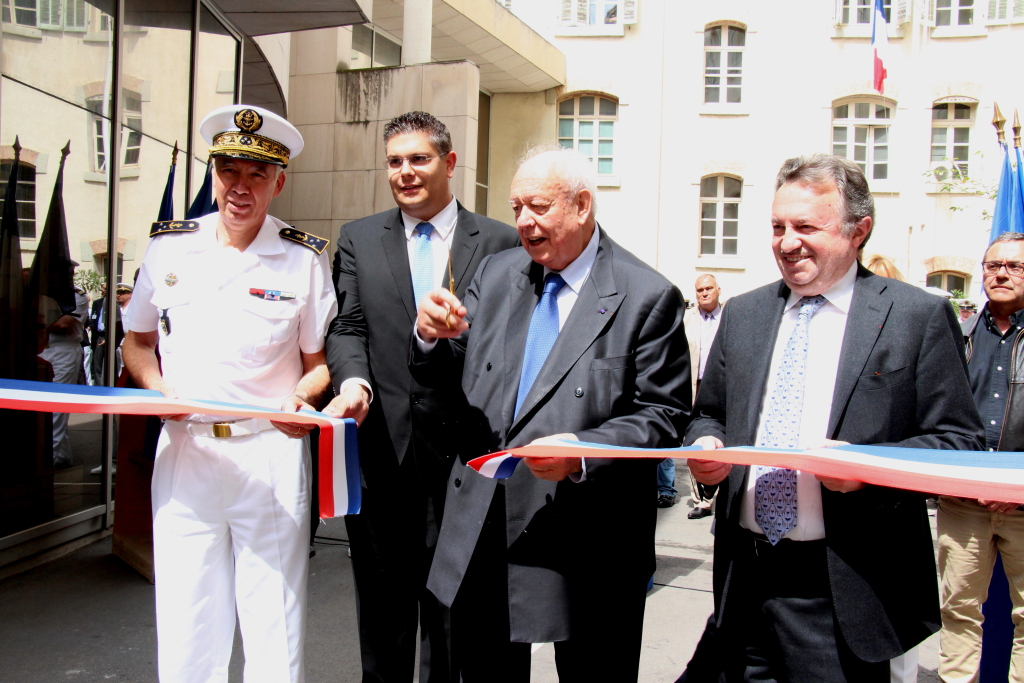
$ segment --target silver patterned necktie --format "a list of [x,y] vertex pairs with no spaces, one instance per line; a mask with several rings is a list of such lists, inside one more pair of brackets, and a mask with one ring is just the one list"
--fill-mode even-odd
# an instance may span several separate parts
[[429,291],[436,287],[433,271],[433,253],[430,240],[430,236],[434,228],[430,222],[420,222],[415,229],[415,244],[411,266],[412,280],[416,307]]
[[[801,298],[797,322],[783,352],[763,429],[757,446],[773,448],[798,448],[806,380],[806,367],[809,344],[808,330],[810,318],[827,300],[821,295]],[[797,525],[797,472],[786,469],[758,466],[755,469],[755,519],[773,546]]]

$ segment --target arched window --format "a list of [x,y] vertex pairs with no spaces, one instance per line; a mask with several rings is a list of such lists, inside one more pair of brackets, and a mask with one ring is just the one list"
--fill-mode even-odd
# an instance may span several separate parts
[[614,173],[614,149],[615,131],[618,109],[618,102],[611,98],[594,95],[581,95],[561,101],[558,106],[558,143],[564,148],[575,149],[595,163],[598,175],[610,175]]
[[739,210],[742,192],[742,178],[726,175],[713,175],[702,178],[700,186],[701,223],[700,238],[700,255],[716,255],[733,256],[738,255],[738,234]]
[[704,71],[705,79],[705,103],[740,103],[743,77],[743,56],[745,45],[745,29],[730,24],[720,24],[707,27],[704,33],[705,59]]
[[833,103],[832,153],[856,161],[869,180],[883,180],[888,178],[888,154],[890,142],[889,129],[894,108],[894,102],[880,98],[859,98]]
[[967,274],[956,272],[934,272],[927,275],[926,285],[930,287],[936,287],[951,293],[957,298],[962,298],[966,296],[968,280]]
[[[35,205],[36,191],[36,167],[23,161],[19,165],[16,199],[19,223],[20,237],[30,239],[36,239],[36,209]],[[1,215],[8,181],[14,164],[14,159],[3,159],[0,163],[0,213]]]

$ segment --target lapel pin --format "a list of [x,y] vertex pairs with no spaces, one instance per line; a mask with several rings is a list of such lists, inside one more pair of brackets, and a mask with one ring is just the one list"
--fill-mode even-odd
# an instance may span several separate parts
[[602,314],[606,313],[606,310],[608,309],[603,308],[599,310],[599,313]]
[[172,273],[168,273],[165,277],[164,281],[167,286],[172,287],[178,282],[178,277]]

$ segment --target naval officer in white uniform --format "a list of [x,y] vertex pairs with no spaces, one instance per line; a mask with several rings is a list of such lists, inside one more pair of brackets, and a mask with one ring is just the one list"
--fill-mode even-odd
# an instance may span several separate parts
[[[233,105],[212,111],[199,127],[214,158],[214,188],[219,211],[194,221],[171,221],[155,224],[131,303],[123,359],[138,384],[168,396],[207,399],[293,411],[315,408],[329,381],[324,352],[325,333],[337,310],[325,240],[296,230],[266,214],[270,203],[285,185],[284,167],[303,147],[301,135],[290,123],[270,112],[249,105]],[[167,418],[159,440],[152,487],[159,676],[162,683],[226,683],[237,608],[244,646],[246,683],[304,681],[303,654],[310,507],[308,426],[290,423],[178,414]]]

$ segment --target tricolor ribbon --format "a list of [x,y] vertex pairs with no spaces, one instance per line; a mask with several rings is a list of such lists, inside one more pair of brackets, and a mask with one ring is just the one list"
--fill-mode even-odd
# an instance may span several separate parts
[[158,391],[0,379],[0,408],[8,409],[62,413],[155,415],[196,414],[264,419],[314,425],[320,428],[318,461],[320,518],[330,518],[360,512],[361,494],[356,427],[354,420],[333,418],[323,413],[305,410],[293,413],[259,407],[196,399],[167,399]]
[[467,464],[484,476],[497,479],[511,477],[521,457],[653,458],[681,458],[696,457],[738,465],[760,465],[798,470],[828,477],[860,481],[871,484],[940,495],[1024,503],[1024,453],[1004,452],[940,450],[878,446],[851,445],[805,450],[774,449],[743,446],[704,451],[698,446],[663,449],[642,449],[564,440],[547,444],[526,446],[473,459]]

